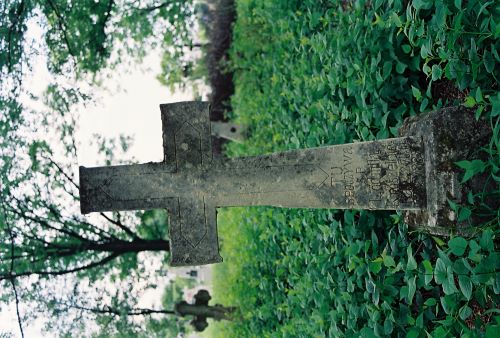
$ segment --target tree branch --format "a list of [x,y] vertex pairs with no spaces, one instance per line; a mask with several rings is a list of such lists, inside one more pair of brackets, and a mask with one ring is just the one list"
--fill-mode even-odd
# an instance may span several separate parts
[[114,4],[114,0],[109,0],[106,12],[106,14],[103,21],[102,26],[104,31],[104,29],[110,16],[112,8]]
[[52,0],[47,0],[47,2],[54,12],[57,18],[59,28],[62,32],[63,38],[65,41],[69,53],[72,57],[76,57],[76,56],[69,42],[65,25],[63,24],[64,20],[61,15],[58,9],[55,5]]
[[27,215],[26,213],[18,211],[13,208],[9,209],[14,213],[18,215],[35,223],[37,223],[45,227],[55,231],[60,232],[67,235],[71,237],[73,237],[85,242],[85,241],[89,241],[88,239],[80,235],[74,231],[68,229],[60,228],[50,225],[47,218],[43,218],[40,216],[35,217]]
[[5,210],[3,202],[1,207],[4,220],[8,230],[11,242],[11,261],[9,274],[9,278],[11,283],[15,298],[16,312],[18,323],[21,335],[22,338],[24,338],[24,334],[22,321],[19,309],[19,298],[15,283],[15,278],[17,277],[13,274],[14,270],[14,251],[15,253],[14,235],[10,223],[6,219],[6,215]]
[[8,35],[8,68],[9,74],[12,70],[12,35],[13,31],[19,20],[24,10],[25,6],[25,2],[26,1],[22,0],[19,5],[17,9],[17,12],[14,19],[11,24],[9,28]]
[[69,307],[98,314],[109,314],[119,316],[123,315],[130,316],[150,315],[153,314],[169,314],[176,315],[175,311],[171,310],[160,310],[141,308],[132,309],[127,312],[120,311],[109,306],[105,306],[104,308],[90,308],[82,306],[72,304],[67,306]]
[[117,240],[120,238],[118,238],[113,234],[105,230],[98,227],[98,226],[88,222],[84,220],[78,219],[74,214],[71,219],[71,221],[73,221],[82,225],[85,225],[85,229],[90,232],[107,240]]
[[145,14],[149,13],[156,10],[163,8],[171,4],[171,1],[164,1],[164,2],[159,4],[155,6],[148,7],[142,8],[134,8],[132,9],[137,10],[142,12]]
[[4,276],[0,275],[0,281],[10,278],[24,277],[33,275],[50,276],[56,276],[73,273],[100,266],[105,264],[114,259],[120,255],[119,253],[113,253],[108,256],[96,262],[81,266],[77,268],[63,270],[55,271],[31,271],[17,274],[13,274],[10,276]]
[[121,221],[117,221],[109,217],[105,214],[102,212],[99,214],[106,219],[108,221],[113,224],[117,226],[124,231],[134,239],[140,239],[137,234],[134,233],[131,229],[124,225]]
[[[52,163],[63,176],[65,176],[68,181],[74,185],[76,189],[79,189],[79,185],[74,181],[73,177],[71,177],[56,163],[53,159],[49,157],[44,157]],[[72,196],[74,195],[72,194],[71,194]]]

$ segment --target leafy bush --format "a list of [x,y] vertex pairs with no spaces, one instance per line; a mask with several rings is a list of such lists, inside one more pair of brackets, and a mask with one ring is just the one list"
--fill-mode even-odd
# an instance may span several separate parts
[[[500,94],[498,90],[500,33],[498,22],[499,5],[491,1],[411,1],[407,4],[400,1],[285,1],[239,0],[231,61],[235,73],[236,91],[232,100],[233,118],[250,126],[251,138],[243,145],[231,144],[227,151],[234,156],[261,154],[267,152],[397,136],[404,118],[448,105],[464,104],[475,109],[476,116],[489,119],[494,134],[479,160],[458,162],[465,171],[464,182],[479,172],[487,173],[491,182],[500,182]],[[481,209],[486,209],[490,219],[470,238],[455,237],[443,239],[409,231],[398,215],[385,212],[255,208],[231,211],[230,223],[222,227],[224,264],[216,268],[215,288],[222,291],[220,303],[240,306],[244,321],[213,329],[226,336],[264,337],[381,336],[492,336],[500,325],[499,297],[500,285],[498,242],[500,212],[484,205],[485,194],[468,195],[468,206],[449,201],[465,221]],[[488,193],[500,198],[498,190]]]

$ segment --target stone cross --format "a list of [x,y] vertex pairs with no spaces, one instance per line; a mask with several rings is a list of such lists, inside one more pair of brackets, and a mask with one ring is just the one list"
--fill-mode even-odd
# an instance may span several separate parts
[[212,306],[208,305],[211,298],[208,290],[200,289],[194,297],[195,301],[194,304],[189,304],[185,300],[175,304],[175,311],[178,315],[183,317],[188,315],[190,316],[194,316],[194,319],[190,322],[197,332],[204,331],[208,325],[207,318],[211,318],[217,321],[224,320],[232,320],[233,314],[236,310],[236,307],[225,307],[220,304],[217,304]]
[[[125,210],[164,208],[168,210],[170,222],[171,266],[210,264],[222,261],[218,248],[216,208],[231,206],[269,206],[293,208],[313,208],[406,210],[417,225],[437,227],[442,217],[442,205],[446,205],[446,199],[456,193],[455,187],[449,187],[457,178],[440,175],[438,168],[441,158],[451,151],[439,144],[438,125],[430,118],[421,123],[412,121],[405,128],[411,131],[407,136],[383,140],[296,150],[252,157],[221,159],[212,157],[209,105],[203,102],[183,102],[160,105],[163,131],[164,162],[90,168],[80,167],[80,200],[82,213]],[[447,113],[453,124],[458,113],[452,111]],[[471,125],[466,137],[480,132]],[[448,141],[454,143],[454,130]],[[455,216],[446,213],[447,220]]]
[[228,122],[212,121],[211,124],[211,130],[212,136],[222,138],[236,142],[243,142],[245,138],[246,130],[247,130],[246,126],[236,124]]

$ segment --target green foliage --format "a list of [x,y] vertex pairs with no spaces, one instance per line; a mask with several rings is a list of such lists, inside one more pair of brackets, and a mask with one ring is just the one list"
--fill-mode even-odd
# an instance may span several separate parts
[[[424,235],[410,236],[404,226],[392,227],[381,214],[347,211],[342,212],[253,208],[248,210],[232,210],[219,213],[222,254],[226,262],[215,267],[214,292],[217,297],[216,301],[230,303],[241,308],[243,322],[217,324],[210,330],[224,336],[352,336],[359,332],[369,332],[372,336],[401,335],[425,335],[426,331],[434,336],[443,331],[453,336],[462,334],[475,335],[484,330],[484,318],[474,308],[492,309],[499,305],[498,275],[500,260],[494,246],[496,235],[491,231],[484,231],[479,241],[457,237],[451,239],[440,249],[432,239]],[[347,213],[354,216],[351,223],[345,221]]]
[[[57,0],[14,0],[0,2],[0,262],[0,279],[2,285],[12,277],[16,279],[21,296],[19,300],[25,310],[22,315],[36,317],[43,313],[48,318],[52,316],[62,318],[47,323],[59,332],[72,327],[75,311],[68,310],[67,306],[95,305],[92,300],[106,306],[112,297],[108,289],[91,295],[82,291],[87,284],[112,283],[118,291],[128,290],[127,296],[115,297],[121,308],[133,305],[132,295],[136,295],[155,280],[149,279],[147,265],[152,257],[143,258],[143,251],[160,251],[168,259],[168,238],[165,211],[151,211],[136,215],[112,214],[89,218],[83,217],[78,210],[78,187],[75,171],[78,167],[75,131],[78,127],[75,107],[92,99],[83,89],[87,85],[101,85],[109,70],[123,63],[140,60],[157,46],[176,63],[184,58],[185,45],[192,43],[192,1],[170,1],[148,0],[144,1],[86,0],[79,1]],[[125,136],[115,141],[96,136],[95,143],[109,165],[118,150],[126,151],[131,140]],[[51,77],[44,92],[38,97],[37,89],[26,85],[32,80],[31,74],[45,67],[49,70]],[[10,287],[0,289],[1,302],[8,303],[14,296]],[[121,332],[127,337],[126,320],[122,320]],[[62,282],[66,286],[53,293],[54,288],[59,288]],[[62,302],[65,297],[73,297],[70,302]]]
[[[119,2],[114,0],[99,1],[89,0],[75,1],[59,0],[36,1],[16,0],[4,4],[0,8],[2,12],[2,29],[0,33],[0,69],[6,73],[22,72],[21,64],[29,61],[37,46],[25,44],[28,21],[38,16],[37,24],[42,28],[48,53],[48,69],[54,73],[64,73],[70,69],[80,74],[95,73],[107,66],[119,64],[126,54],[141,58],[152,48],[158,45],[162,47],[164,53],[175,57],[174,62],[183,59],[185,44],[191,43],[192,35],[190,29],[193,20],[192,1],[173,1],[163,2],[151,0],[138,3]],[[156,38],[160,35],[161,39]]]
[[[238,17],[234,30],[231,65],[235,72],[236,92],[232,99],[233,119],[250,126],[250,139],[244,144],[229,144],[228,151],[232,156],[252,155],[275,151],[397,136],[404,118],[447,105],[465,104],[475,110],[475,117],[489,120],[494,134],[478,160],[460,161],[456,164],[465,171],[463,182],[480,173],[487,174],[489,181],[500,182],[500,95],[498,91],[500,32],[497,19],[500,7],[493,1],[311,1],[283,1],[239,0],[237,4]],[[498,210],[489,210],[490,219],[471,238],[455,237],[445,240],[422,233],[409,233],[400,216],[381,212],[254,208],[241,211],[225,211],[219,217],[224,264],[215,267],[214,292],[220,302],[241,307],[243,322],[212,326],[212,332],[231,337],[258,337],[291,336],[295,337],[378,336],[418,337],[479,336],[491,334],[498,325],[494,314],[500,303],[498,242],[500,214]],[[460,221],[470,219],[484,203],[488,194],[499,195],[496,191],[468,196],[468,206],[449,200]]]

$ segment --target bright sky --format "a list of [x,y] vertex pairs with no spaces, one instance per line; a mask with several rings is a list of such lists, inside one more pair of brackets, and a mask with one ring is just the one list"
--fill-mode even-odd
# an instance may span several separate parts
[[117,137],[121,134],[133,136],[134,140],[127,157],[135,157],[140,163],[152,161],[156,162],[163,161],[161,120],[159,104],[181,101],[192,100],[193,98],[191,93],[180,92],[172,94],[166,87],[160,85],[155,76],[160,73],[160,62],[159,55],[150,55],[144,63],[149,69],[144,73],[139,70],[135,70],[128,74],[116,74],[116,78],[112,79],[113,83],[121,86],[124,90],[113,95],[109,93],[105,94],[100,105],[87,111],[81,111],[80,130],[79,137],[82,142],[78,156],[79,165],[90,166],[95,166],[97,157],[94,149],[88,146],[93,134],[97,133],[109,137]]

